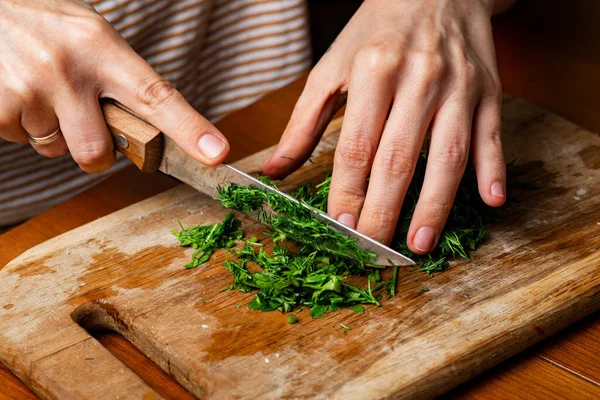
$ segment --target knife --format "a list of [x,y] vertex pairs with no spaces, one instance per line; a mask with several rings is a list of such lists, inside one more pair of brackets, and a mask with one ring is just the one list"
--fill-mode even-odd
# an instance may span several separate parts
[[[379,265],[396,265],[400,266],[415,265],[414,261],[377,241],[340,223],[331,217],[264,183],[252,176],[228,164],[222,164],[218,166],[206,166],[194,159],[186,153],[173,141],[153,126],[116,101],[108,100],[102,102],[102,108],[107,125],[114,139],[116,149],[127,157],[143,172],[154,172],[158,170],[183,182],[214,199],[218,196],[218,188],[227,183],[233,183],[243,186],[254,186],[269,192],[274,192],[290,201],[305,207],[312,217],[327,224],[328,228],[356,240],[357,244],[364,250],[375,253],[377,257],[375,263]],[[257,219],[257,214],[250,215],[251,219]]]

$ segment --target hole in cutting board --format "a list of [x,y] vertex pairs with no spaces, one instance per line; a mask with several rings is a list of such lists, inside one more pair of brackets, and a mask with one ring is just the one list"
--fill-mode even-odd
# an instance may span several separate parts
[[197,399],[192,395],[159,367],[136,348],[124,337],[117,332],[106,330],[88,332],[96,339],[112,354],[136,374],[161,396],[166,399]]
[[111,313],[111,307],[100,307],[96,304],[88,303],[80,306],[71,314],[71,318],[91,335],[113,355],[138,376],[152,389],[165,399],[197,399],[165,372],[155,363],[141,352],[128,340],[122,335],[117,332],[119,321]]

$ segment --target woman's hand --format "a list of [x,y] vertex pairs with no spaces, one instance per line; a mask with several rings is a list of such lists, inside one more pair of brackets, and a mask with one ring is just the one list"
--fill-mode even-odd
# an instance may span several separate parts
[[348,97],[345,117],[335,156],[328,210],[332,217],[378,240],[390,243],[409,184],[427,131],[431,129],[431,144],[425,180],[407,237],[408,246],[414,253],[425,254],[435,247],[449,213],[470,152],[476,169],[480,195],[489,206],[500,206],[505,201],[505,166],[501,143],[501,111],[502,93],[497,71],[490,19],[494,6],[501,7],[507,4],[494,4],[493,0],[366,0],[329,50],[314,68],[278,147],[262,169],[266,175],[281,178],[302,165],[317,144],[329,120]]
[[99,172],[111,167],[115,157],[112,138],[108,131],[99,104],[99,98],[111,98],[120,102],[167,134],[184,150],[199,161],[210,165],[222,162],[229,150],[228,142],[222,134],[186,102],[182,95],[152,69],[94,9],[81,0],[1,0],[0,5],[0,120],[0,138],[14,142],[26,143],[29,135],[35,138],[45,137],[60,128],[63,134],[58,140],[46,145],[33,145],[40,154],[50,157],[62,155],[69,151],[76,162],[87,172]]

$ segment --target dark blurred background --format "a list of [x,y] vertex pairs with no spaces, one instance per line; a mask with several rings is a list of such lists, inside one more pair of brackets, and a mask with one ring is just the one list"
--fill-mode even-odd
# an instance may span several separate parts
[[317,62],[362,3],[362,0],[308,0],[308,4],[310,17],[309,21],[311,30],[313,51],[313,64]]

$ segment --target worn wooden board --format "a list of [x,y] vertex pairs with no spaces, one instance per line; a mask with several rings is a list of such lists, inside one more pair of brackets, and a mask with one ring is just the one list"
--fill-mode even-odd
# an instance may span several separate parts
[[[245,307],[252,295],[221,290],[230,282],[229,272],[220,267],[227,254],[218,252],[206,266],[192,270],[182,269],[193,251],[180,248],[169,230],[177,228],[177,219],[186,224],[218,222],[227,212],[216,203],[183,185],[53,239],[25,253],[0,271],[0,359],[43,398],[114,398],[118,396],[154,398],[158,395],[87,333],[86,329],[109,328],[120,332],[198,398],[351,398],[430,397],[449,389],[599,308],[600,298],[600,137],[519,99],[505,99],[504,141],[507,159],[516,160],[511,174],[513,202],[506,208],[504,221],[489,226],[489,240],[467,261],[454,264],[451,269],[432,278],[405,268],[401,273],[398,296],[384,303],[383,308],[368,307],[365,316],[344,310],[313,321],[304,310],[297,325],[288,325],[284,314],[252,311]],[[285,181],[288,188],[322,176],[330,167],[339,120],[313,157],[317,165],[310,165]],[[248,171],[257,169],[267,153],[260,153],[237,164]],[[246,233],[259,236],[263,228],[244,219]],[[353,327],[345,337],[340,322]],[[428,293],[416,294],[424,286],[430,289]]]

